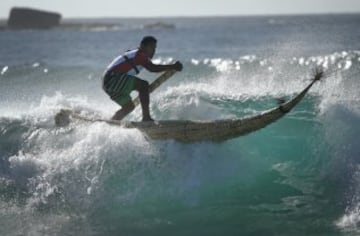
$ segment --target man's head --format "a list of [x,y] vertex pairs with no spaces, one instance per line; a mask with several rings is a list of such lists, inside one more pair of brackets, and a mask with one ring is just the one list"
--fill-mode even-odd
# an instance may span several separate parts
[[140,44],[140,48],[151,58],[154,56],[156,49],[157,39],[152,36],[147,36],[143,38]]

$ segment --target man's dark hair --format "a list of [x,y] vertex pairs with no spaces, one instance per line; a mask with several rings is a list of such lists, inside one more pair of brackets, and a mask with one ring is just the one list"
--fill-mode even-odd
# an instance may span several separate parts
[[157,43],[157,39],[155,37],[151,36],[145,36],[142,40],[140,44],[141,47],[145,47],[149,45],[149,44],[153,44]]

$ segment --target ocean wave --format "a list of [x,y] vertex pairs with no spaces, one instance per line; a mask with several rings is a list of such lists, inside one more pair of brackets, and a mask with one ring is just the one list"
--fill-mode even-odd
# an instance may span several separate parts
[[359,197],[360,189],[360,174],[359,170],[360,162],[359,158],[360,152],[360,148],[354,140],[358,140],[360,137],[360,127],[357,125],[360,121],[360,114],[342,103],[338,103],[329,106],[325,113],[321,115],[321,123],[328,128],[326,128],[324,134],[324,140],[329,146],[329,159],[323,167],[323,168],[333,170],[325,175],[326,178],[337,184],[339,189],[342,193],[342,199],[338,202],[344,207],[344,212],[335,222],[336,226],[343,231],[355,234],[359,232],[359,205],[360,201]]
[[[3,117],[0,122],[2,144],[7,144],[2,140],[10,140],[19,144],[10,151],[1,155],[7,165],[2,166],[0,175],[2,186],[0,191],[5,194],[1,196],[0,203],[2,207],[1,214],[7,218],[15,217],[21,213],[22,217],[22,227],[15,231],[21,233],[29,231],[36,232],[42,230],[48,234],[58,235],[64,229],[73,227],[75,222],[80,225],[88,225],[91,221],[91,215],[103,214],[110,211],[114,214],[121,217],[128,217],[127,207],[132,205],[136,214],[138,206],[151,202],[158,208],[162,208],[159,199],[177,199],[182,204],[190,205],[197,204],[200,193],[193,193],[204,184],[208,186],[212,184],[209,178],[217,179],[209,170],[217,169],[217,177],[226,178],[239,174],[236,168],[231,169],[228,162],[222,163],[221,159],[209,158],[203,158],[199,153],[206,154],[214,157],[223,151],[210,144],[189,145],[185,150],[183,144],[174,141],[154,142],[147,140],[145,136],[138,131],[121,128],[115,128],[104,123],[74,123],[70,127],[62,128],[56,127],[53,122],[53,113],[58,105],[64,105],[64,100],[75,100],[58,94],[56,98],[44,98],[43,102],[30,113],[26,113],[19,118]],[[2,228],[3,232],[15,232],[11,226],[13,222],[8,227]],[[228,153],[234,162],[239,156],[235,153]],[[84,101],[80,100],[73,107],[79,108]],[[52,228],[53,223],[50,219],[55,220],[58,224]],[[48,212],[37,216],[34,212]],[[125,224],[119,223],[119,227],[125,227]],[[129,227],[136,227],[131,222]],[[101,221],[101,217],[96,219]]]
[[[140,224],[153,226],[157,224],[176,224],[174,220],[157,213],[182,209],[191,209],[204,203],[225,204],[232,199],[244,199],[241,209],[287,216],[295,213],[305,216],[324,211],[326,194],[331,188],[326,186],[327,181],[341,187],[348,194],[340,196],[340,200],[350,202],[334,224],[340,229],[358,232],[358,190],[356,169],[359,150],[354,140],[359,140],[357,126],[359,122],[358,83],[354,75],[357,71],[359,52],[347,52],[318,57],[284,59],[285,66],[276,66],[277,62],[271,58],[264,59],[254,55],[245,56],[238,59],[191,59],[185,62],[190,71],[178,74],[178,79],[172,81],[151,96],[151,109],[157,119],[219,119],[255,114],[276,106],[276,99],[283,96],[288,99],[302,90],[310,82],[312,66],[324,65],[328,56],[327,72],[331,75],[313,88],[310,93],[298,107],[279,122],[246,138],[233,140],[223,143],[205,143],[183,144],[172,140],[158,141],[148,140],[141,132],[120,127],[115,128],[104,123],[74,123],[65,129],[54,126],[54,116],[62,107],[83,111],[86,115],[107,118],[119,107],[108,100],[101,100],[96,92],[84,89],[82,96],[59,92],[41,96],[40,102],[34,101],[23,110],[15,106],[1,107],[0,130],[1,159],[0,170],[1,196],[0,200],[1,214],[12,219],[26,215],[18,234],[30,231],[58,235],[70,228],[70,232],[77,232],[76,224],[88,230],[88,234],[93,234],[92,223],[107,225],[119,218],[126,220],[117,224],[116,229],[135,229]],[[39,62],[27,65],[24,71],[35,70],[47,66]],[[166,64],[174,59],[170,57],[158,57],[155,63]],[[132,120],[140,119],[141,112],[139,108],[128,118]],[[14,233],[13,222],[4,231]],[[134,216],[146,214],[136,222],[131,222]],[[13,67],[9,66],[3,75],[9,75]],[[219,202],[219,196],[227,198],[225,202]],[[351,59],[351,65],[345,61]],[[57,226],[51,220],[57,221]],[[332,63],[331,55],[335,58]]]

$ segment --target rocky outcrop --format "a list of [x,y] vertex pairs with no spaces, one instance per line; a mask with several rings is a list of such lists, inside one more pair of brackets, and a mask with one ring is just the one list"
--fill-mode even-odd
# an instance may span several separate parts
[[10,15],[8,21],[8,27],[12,29],[46,29],[54,27],[60,25],[61,16],[59,13],[43,11],[27,8],[11,8]]

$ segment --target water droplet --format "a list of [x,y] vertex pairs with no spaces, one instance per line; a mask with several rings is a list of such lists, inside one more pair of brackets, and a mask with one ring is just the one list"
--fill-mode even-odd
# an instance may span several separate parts
[[4,66],[2,69],[0,74],[3,75],[7,72],[9,67],[8,66]]
[[40,63],[37,62],[33,64],[32,67],[35,68],[40,66]]

